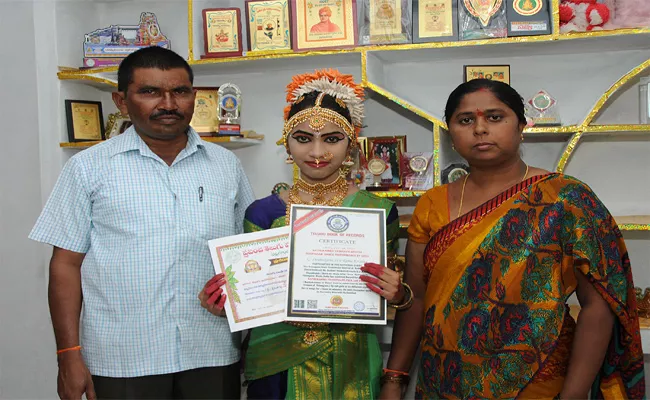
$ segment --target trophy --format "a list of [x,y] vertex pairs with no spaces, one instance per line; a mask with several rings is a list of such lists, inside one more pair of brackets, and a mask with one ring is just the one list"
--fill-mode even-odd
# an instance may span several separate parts
[[526,116],[533,120],[534,126],[557,126],[561,125],[559,114],[556,101],[549,93],[544,90],[541,90],[526,102]]
[[417,153],[405,152],[402,159],[403,187],[406,190],[429,190],[433,185],[433,180],[432,163],[433,153]]
[[227,83],[219,87],[218,92],[218,113],[219,127],[218,132],[219,136],[241,136],[240,131],[240,121],[241,91],[235,84]]
[[373,176],[373,183],[367,186],[365,190],[371,191],[375,191],[384,190],[381,183],[381,175],[386,171],[387,167],[386,163],[383,159],[379,158],[373,158],[368,161],[367,169]]
[[441,175],[442,183],[445,184],[451,183],[462,178],[469,173],[469,167],[462,163],[453,163],[447,167],[443,170]]

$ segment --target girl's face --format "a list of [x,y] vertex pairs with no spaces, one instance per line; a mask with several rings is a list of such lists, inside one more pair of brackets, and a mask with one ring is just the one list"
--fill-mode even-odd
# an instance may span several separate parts
[[457,152],[468,161],[470,165],[481,166],[487,166],[498,165],[519,156],[519,146],[521,142],[521,137],[525,124],[520,122],[512,109],[502,102],[490,90],[480,90],[465,95],[452,115],[448,125],[451,137]]
[[294,161],[300,170],[302,178],[313,182],[324,181],[328,183],[332,181],[338,176],[339,170],[348,155],[350,140],[341,128],[327,120],[322,130],[316,132],[309,127],[309,121],[305,121],[295,127],[289,135],[288,140],[289,153],[293,156]]

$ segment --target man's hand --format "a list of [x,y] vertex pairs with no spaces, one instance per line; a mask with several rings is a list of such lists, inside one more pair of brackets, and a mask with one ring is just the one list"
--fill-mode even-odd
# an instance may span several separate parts
[[59,368],[58,379],[58,385],[57,389],[60,399],[67,400],[80,400],[84,392],[88,400],[95,400],[96,396],[91,375],[83,360],[80,351],[71,351],[58,355]]

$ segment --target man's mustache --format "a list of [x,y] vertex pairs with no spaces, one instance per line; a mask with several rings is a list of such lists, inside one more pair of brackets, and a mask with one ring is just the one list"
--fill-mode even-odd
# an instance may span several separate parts
[[176,117],[179,119],[183,119],[185,117],[180,113],[179,112],[172,110],[161,110],[150,116],[150,119],[153,120],[171,116]]

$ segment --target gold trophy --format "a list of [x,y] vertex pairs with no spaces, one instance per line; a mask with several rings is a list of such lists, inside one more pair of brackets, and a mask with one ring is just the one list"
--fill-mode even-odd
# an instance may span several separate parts
[[386,163],[383,159],[379,158],[373,158],[368,161],[368,170],[373,176],[373,183],[365,188],[369,191],[375,191],[384,190],[381,184],[381,175],[386,171],[387,167]]

